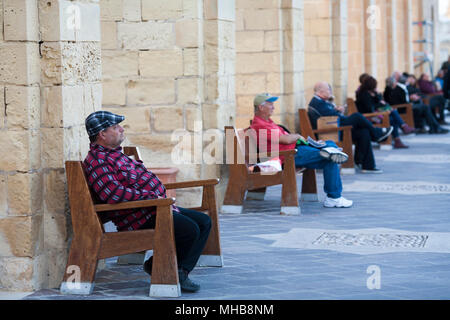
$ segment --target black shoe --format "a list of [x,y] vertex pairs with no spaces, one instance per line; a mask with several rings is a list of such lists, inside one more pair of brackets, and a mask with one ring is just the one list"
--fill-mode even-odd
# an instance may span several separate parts
[[179,279],[181,290],[187,292],[196,292],[200,289],[200,285],[194,282],[190,279],[189,280],[188,274],[186,271],[179,269],[181,270],[178,270]]
[[393,130],[393,127],[391,126],[388,128],[381,128],[382,134],[377,140],[378,143],[383,142],[390,136]]
[[150,275],[151,277],[152,269],[153,256],[152,255],[149,259],[144,262],[143,267],[144,271]]
[[443,127],[439,127],[436,129],[430,130],[429,133],[432,134],[445,134],[449,132],[449,130],[447,129],[441,128]]

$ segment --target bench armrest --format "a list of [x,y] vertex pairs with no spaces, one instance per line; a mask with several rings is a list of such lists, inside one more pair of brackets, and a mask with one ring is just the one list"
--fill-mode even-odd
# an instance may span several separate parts
[[150,207],[167,206],[171,205],[175,203],[175,198],[160,198],[162,199],[143,200],[123,202],[114,204],[98,204],[94,206],[95,210],[98,212],[111,211],[127,209],[133,209]]
[[324,133],[337,132],[341,131],[350,130],[352,129],[352,126],[343,126],[339,127],[335,127],[327,128],[317,129],[313,130],[313,133]]
[[168,189],[177,189],[186,188],[199,187],[211,185],[216,185],[219,183],[219,179],[209,179],[205,180],[201,180],[187,181],[170,183],[164,184],[165,188]]

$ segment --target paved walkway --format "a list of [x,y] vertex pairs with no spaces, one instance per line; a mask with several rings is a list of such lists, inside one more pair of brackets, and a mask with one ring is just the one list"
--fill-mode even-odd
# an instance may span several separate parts
[[[223,268],[196,268],[190,276],[202,284],[202,288],[198,293],[182,295],[181,299],[450,299],[450,135],[428,135],[404,136],[405,142],[410,145],[410,149],[386,151],[376,150],[377,165],[384,170],[384,174],[378,175],[355,174],[343,176],[344,196],[354,200],[354,207],[347,209],[325,209],[320,202],[301,203],[302,216],[279,216],[281,188],[276,187],[269,188],[264,201],[246,201],[244,215],[220,215],[220,222],[222,246],[225,264]],[[91,296],[61,296],[57,289],[42,290],[29,295],[23,299],[148,299],[150,279],[142,270],[141,266],[118,266],[115,259],[108,259],[106,268],[98,272],[94,292]],[[320,197],[323,201],[322,175],[318,174]]]

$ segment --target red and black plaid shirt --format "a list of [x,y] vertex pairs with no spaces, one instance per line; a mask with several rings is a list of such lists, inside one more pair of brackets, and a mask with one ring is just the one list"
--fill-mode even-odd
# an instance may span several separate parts
[[[89,152],[84,162],[84,167],[89,185],[95,193],[100,202],[111,204],[129,201],[156,199],[160,197],[166,198],[166,189],[159,179],[153,173],[146,169],[142,162],[134,160],[121,152],[122,148],[111,149],[91,143]],[[122,210],[101,213],[100,216],[103,223],[111,220],[116,226],[119,231],[139,229],[141,225],[153,218],[156,212],[155,206],[150,208]],[[178,211],[177,207],[173,206],[173,211]]]

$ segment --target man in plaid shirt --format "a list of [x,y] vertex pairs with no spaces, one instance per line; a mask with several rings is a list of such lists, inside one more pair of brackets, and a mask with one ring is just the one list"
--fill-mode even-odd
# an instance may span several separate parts
[[[130,158],[122,152],[121,144],[124,139],[124,129],[118,124],[126,118],[107,111],[97,111],[88,116],[85,122],[90,141],[90,150],[83,164],[87,177],[88,183],[100,202],[113,204],[128,201],[144,200],[162,198],[166,198],[166,189],[159,179],[140,162]],[[195,266],[208,238],[212,222],[207,214],[179,207],[173,206],[173,218],[180,284],[182,290],[192,292],[199,290],[200,286],[189,279],[188,274]],[[112,221],[120,231],[154,228],[156,221],[155,217],[156,207],[150,208],[121,210],[100,215],[103,222]],[[144,262],[144,270],[151,275],[152,257]]]

